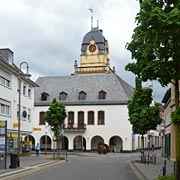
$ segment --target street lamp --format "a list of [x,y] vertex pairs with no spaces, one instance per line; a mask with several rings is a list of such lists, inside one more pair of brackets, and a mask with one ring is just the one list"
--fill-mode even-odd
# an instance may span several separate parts
[[[20,155],[20,148],[21,144],[20,139],[20,130],[21,114],[21,79],[24,78],[28,78],[32,75],[29,74],[29,66],[27,62],[21,62],[20,65],[20,72],[18,76],[19,84],[19,90],[18,88],[19,96],[19,100],[18,113],[19,111],[18,116],[18,142],[17,146],[18,144],[17,154]],[[23,64],[26,64],[26,68],[27,70],[25,74],[21,71],[21,68]]]
[[47,133],[49,132],[45,132],[45,156],[47,152]]

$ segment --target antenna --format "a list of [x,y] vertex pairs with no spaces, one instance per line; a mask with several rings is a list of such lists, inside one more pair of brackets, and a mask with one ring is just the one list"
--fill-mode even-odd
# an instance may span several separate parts
[[97,20],[97,29],[99,29],[99,20]]
[[91,8],[87,9],[91,12],[91,30],[93,27],[93,9]]

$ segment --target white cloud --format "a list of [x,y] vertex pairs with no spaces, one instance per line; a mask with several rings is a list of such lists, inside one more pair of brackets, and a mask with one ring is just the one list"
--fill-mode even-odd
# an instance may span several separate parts
[[[14,62],[18,65],[23,61],[27,61],[30,66],[30,72],[33,74],[32,79],[35,80],[38,76],[59,75],[70,75],[73,71],[74,60],[80,60],[80,50],[83,37],[90,30],[91,24],[91,14],[87,8],[93,8],[94,26],[98,25],[95,20],[99,20],[99,28],[102,28],[105,36],[109,43],[110,51],[111,67],[115,66],[117,74],[130,84],[134,86],[134,76],[132,73],[124,71],[124,66],[131,61],[131,53],[125,49],[125,44],[131,40],[132,33],[135,26],[135,18],[136,14],[139,10],[139,2],[134,0],[98,0],[90,1],[78,0],[74,1],[70,0],[20,0],[0,0],[0,26],[0,38],[1,36],[0,47],[3,48],[7,47],[14,51]],[[156,98],[161,102],[162,93]]]

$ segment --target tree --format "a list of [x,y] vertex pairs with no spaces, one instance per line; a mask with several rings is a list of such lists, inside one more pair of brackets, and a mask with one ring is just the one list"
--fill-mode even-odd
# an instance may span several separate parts
[[63,124],[64,124],[64,121],[67,116],[64,104],[61,103],[56,101],[56,99],[55,97],[52,101],[51,105],[50,106],[46,112],[45,111],[44,118],[47,123],[48,123],[51,128],[51,129],[54,133],[55,139],[56,137],[56,142],[58,143],[60,139],[59,133],[61,129]]
[[[143,81],[150,80],[158,80],[162,86],[167,86],[170,82],[175,88],[175,114],[178,114],[179,108],[179,83],[180,75],[179,71],[180,67],[180,10],[180,0],[140,0],[140,11],[136,17],[137,26],[134,30],[132,37],[132,42],[128,43],[126,47],[131,53],[132,57],[135,61],[126,65],[126,70],[131,71],[135,74],[142,78]],[[176,127],[176,176],[178,180],[180,180],[180,134],[180,120],[173,121]]]
[[142,88],[142,81],[140,78],[136,77],[136,88],[133,95],[132,100],[131,98],[128,102],[129,120],[132,125],[133,129],[133,132],[141,135],[143,145],[142,143],[143,150],[144,148],[144,134],[148,134],[146,133],[150,130],[156,129],[157,125],[161,123],[161,119],[159,114],[160,110],[158,103],[153,106],[151,106],[152,100],[152,89],[150,88]]

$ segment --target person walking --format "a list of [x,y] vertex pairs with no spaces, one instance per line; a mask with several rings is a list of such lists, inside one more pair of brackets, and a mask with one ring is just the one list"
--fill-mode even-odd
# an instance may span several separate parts
[[40,148],[40,146],[38,142],[35,148],[36,152],[36,156],[39,156]]

